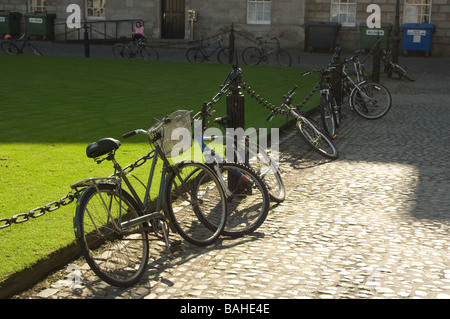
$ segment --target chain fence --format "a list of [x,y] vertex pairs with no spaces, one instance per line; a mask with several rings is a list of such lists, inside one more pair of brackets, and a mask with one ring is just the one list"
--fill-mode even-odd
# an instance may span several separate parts
[[[44,216],[47,213],[56,211],[60,208],[68,205],[79,198],[85,187],[79,190],[73,183],[72,189],[69,193],[60,199],[51,202],[45,205],[33,209],[26,213],[21,213],[14,215],[10,218],[0,218],[0,230],[5,229],[14,224],[21,224],[33,219]],[[224,82],[220,87],[219,91],[209,102],[205,103],[208,108],[209,109],[220,101],[223,96],[229,91],[232,86],[237,84],[261,105],[272,111],[282,114],[289,115],[290,111],[281,109],[270,103],[259,95],[253,90],[246,83],[241,80],[237,83],[232,83],[234,79],[230,79],[230,72]],[[143,165],[155,155],[153,150],[146,155],[140,158],[132,164],[130,164],[122,170],[129,175],[134,169]],[[301,107],[312,97],[319,87],[319,82],[303,101],[297,108]]]

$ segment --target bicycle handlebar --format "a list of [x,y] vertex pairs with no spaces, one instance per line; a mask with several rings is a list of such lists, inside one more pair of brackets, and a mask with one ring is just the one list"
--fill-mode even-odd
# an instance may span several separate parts
[[284,96],[284,100],[280,107],[279,107],[272,111],[266,121],[270,121],[278,112],[276,111],[288,104],[289,104],[292,99],[292,97],[295,93],[295,89],[296,90],[298,86],[296,85]]

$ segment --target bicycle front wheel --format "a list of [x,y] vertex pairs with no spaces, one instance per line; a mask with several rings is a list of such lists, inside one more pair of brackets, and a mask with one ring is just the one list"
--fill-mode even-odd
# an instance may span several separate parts
[[219,63],[223,64],[227,64],[229,61],[230,51],[228,47],[224,47],[218,52],[217,57]]
[[209,168],[205,164],[193,162],[184,162],[174,167],[174,172],[170,174],[167,180],[166,200],[167,210],[169,221],[180,236],[190,243],[200,246],[206,246],[212,244],[217,240],[225,226],[227,216],[226,201],[225,195],[218,178],[214,171]]
[[230,192],[227,196],[227,209],[228,213],[226,225],[222,233],[227,236],[237,237],[245,235],[253,232],[262,225],[268,214],[270,202],[267,189],[261,178],[253,171],[249,167],[235,163],[220,163],[219,167],[223,181]]
[[122,44],[115,44],[112,48],[113,52],[113,56],[114,54],[115,58],[122,59],[129,59],[131,55],[130,52],[129,48],[126,45]]
[[17,55],[18,53],[18,49],[14,43],[6,41],[1,44],[1,47],[4,52],[9,55]]
[[291,66],[292,60],[291,56],[288,51],[281,49],[276,52],[276,58],[277,62],[280,66],[284,66],[286,67]]
[[187,60],[190,62],[203,62],[205,59],[205,57],[201,49],[202,48],[194,47],[196,48],[191,48],[187,50],[186,55]]
[[332,138],[334,138],[336,134],[337,128],[337,122],[336,124],[333,108],[333,103],[334,98],[330,99],[330,96],[327,96],[322,94],[320,97],[320,113],[323,126],[326,132]]
[[154,48],[147,45],[140,48],[140,54],[144,60],[149,61],[158,61],[159,59],[159,54]]
[[267,152],[255,143],[255,145],[251,144],[247,137],[245,146],[246,150],[246,156],[248,156],[248,161],[249,165],[258,175],[263,181],[267,188],[269,194],[270,200],[279,203],[284,201],[285,197],[285,189],[278,165],[272,159]]
[[350,98],[351,107],[354,109],[357,114],[366,119],[378,119],[382,117],[387,114],[391,107],[392,102],[390,93],[388,89],[383,85],[379,83],[371,82],[364,82],[359,85],[359,90],[357,86],[353,91]]
[[403,68],[400,66],[396,64],[394,64],[394,66],[393,71],[397,73],[400,77],[404,77],[408,80],[412,82],[415,82],[415,78],[410,74]]
[[146,270],[149,256],[149,248],[147,232],[143,229],[145,222],[124,231],[120,225],[124,222],[137,217],[141,215],[133,198],[126,192],[122,190],[120,195],[116,190],[116,186],[109,184],[97,184],[86,189],[78,200],[74,221],[75,233],[82,252],[91,269],[104,281],[114,286],[127,287],[137,283]]
[[245,64],[250,65],[257,65],[261,62],[262,58],[262,54],[260,50],[256,47],[248,47],[243,51],[242,56],[242,58]]
[[30,44],[28,44],[29,49],[36,55],[38,56],[42,56],[44,55],[40,52],[41,51],[34,46],[35,45]]
[[332,159],[336,159],[338,156],[338,152],[331,140],[318,126],[314,124],[313,120],[305,117],[306,116],[298,116],[296,124],[296,128],[303,140],[316,152],[326,158]]

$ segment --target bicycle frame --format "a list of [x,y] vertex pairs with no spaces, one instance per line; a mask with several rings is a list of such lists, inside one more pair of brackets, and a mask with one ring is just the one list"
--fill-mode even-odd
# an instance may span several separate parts
[[[267,57],[269,56],[281,48],[280,45],[278,36],[274,38],[272,38],[272,40],[274,39],[277,41],[272,43],[265,41],[259,40],[258,42],[258,46],[261,50],[262,53]],[[268,46],[273,45],[272,44],[277,46],[272,47],[274,48]]]
[[[221,43],[221,39],[217,40],[219,41],[213,42],[200,42],[199,48],[200,48],[205,57],[210,57],[223,47]],[[217,44],[217,48],[216,46],[212,51],[208,52],[206,49],[207,45],[208,46],[212,44]]]

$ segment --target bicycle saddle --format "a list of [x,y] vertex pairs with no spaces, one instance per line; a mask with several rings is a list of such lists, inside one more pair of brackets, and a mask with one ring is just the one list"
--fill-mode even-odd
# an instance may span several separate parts
[[91,158],[95,158],[109,153],[119,148],[121,144],[118,140],[111,138],[103,138],[96,142],[92,143],[91,144],[87,146],[86,151],[87,157]]

